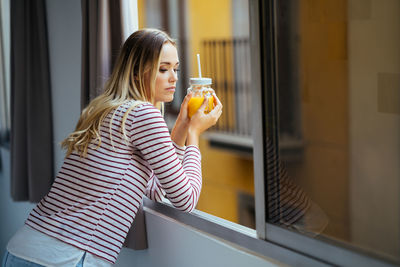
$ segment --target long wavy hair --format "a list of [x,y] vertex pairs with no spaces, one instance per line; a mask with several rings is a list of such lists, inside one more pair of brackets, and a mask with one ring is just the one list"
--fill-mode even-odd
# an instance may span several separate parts
[[[101,123],[108,114],[114,110],[112,117],[113,118],[115,114],[116,108],[125,102],[131,100],[154,103],[155,86],[156,76],[159,68],[160,54],[163,45],[168,42],[176,46],[176,42],[164,32],[156,29],[143,29],[135,32],[125,41],[116,62],[112,73],[105,85],[103,93],[91,101],[87,107],[82,112],[75,129],[66,139],[61,142],[62,148],[66,149],[66,156],[70,155],[73,151],[77,151],[82,157],[86,156],[89,143],[94,140],[100,147],[101,141],[99,131]],[[126,139],[125,123],[128,113],[136,106],[131,106],[123,116],[121,128],[123,134]]]

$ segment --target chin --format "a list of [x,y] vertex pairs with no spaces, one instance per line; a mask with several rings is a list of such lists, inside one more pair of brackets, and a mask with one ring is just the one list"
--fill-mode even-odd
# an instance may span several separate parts
[[174,97],[172,96],[171,97],[167,97],[165,100],[165,101],[162,102],[168,103],[173,101]]
[[174,97],[172,96],[167,96],[165,97],[156,99],[155,102],[156,103],[168,103],[173,101]]

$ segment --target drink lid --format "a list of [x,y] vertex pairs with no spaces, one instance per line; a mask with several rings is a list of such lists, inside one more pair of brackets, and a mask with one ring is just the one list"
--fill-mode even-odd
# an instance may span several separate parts
[[210,78],[190,78],[190,85],[196,84],[197,85],[207,85],[212,84],[212,79]]

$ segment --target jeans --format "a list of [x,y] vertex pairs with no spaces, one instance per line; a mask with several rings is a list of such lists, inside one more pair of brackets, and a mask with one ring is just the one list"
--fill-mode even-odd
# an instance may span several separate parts
[[[2,267],[43,267],[43,265],[37,264],[26,260],[15,256],[11,254],[7,251],[4,256],[3,259],[2,263]],[[76,266],[77,267],[83,267],[83,263],[86,253],[86,251]]]

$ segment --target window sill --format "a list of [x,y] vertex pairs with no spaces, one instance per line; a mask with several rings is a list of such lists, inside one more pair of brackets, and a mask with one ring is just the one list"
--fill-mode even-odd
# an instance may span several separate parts
[[191,227],[197,231],[205,233],[212,236],[213,238],[221,240],[244,251],[257,255],[261,257],[266,257],[292,266],[301,264],[305,266],[327,266],[325,263],[305,256],[288,249],[267,241],[258,238],[255,230],[234,223],[206,213],[198,210],[196,210],[191,213],[185,213],[173,208],[169,203],[157,203],[146,198],[144,200],[144,212],[146,213],[159,214],[159,216],[166,216],[174,220],[178,223]]

